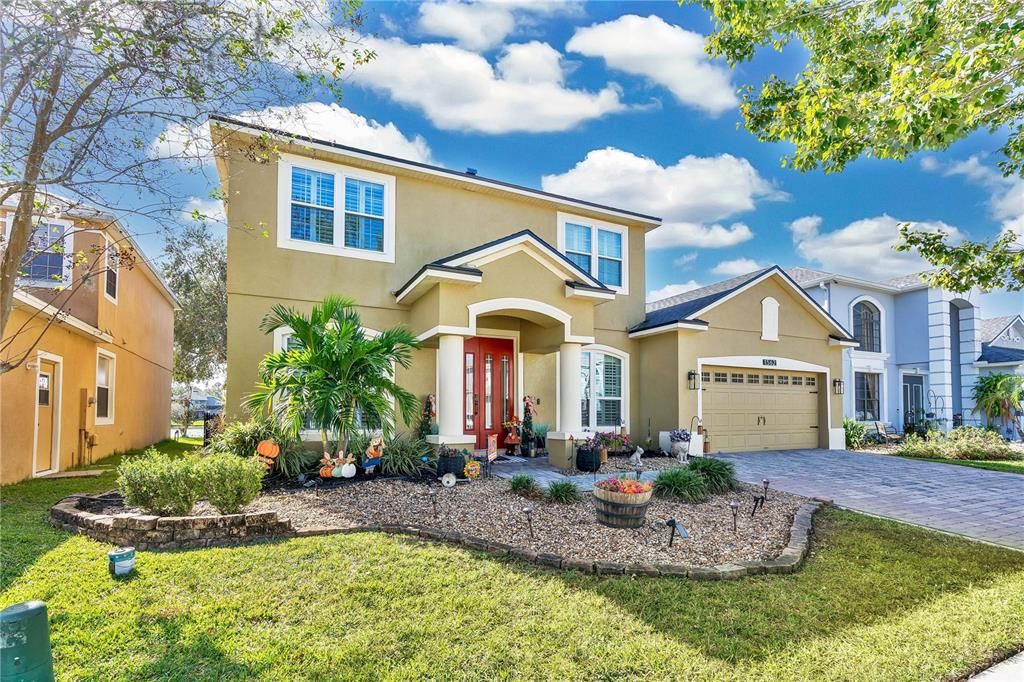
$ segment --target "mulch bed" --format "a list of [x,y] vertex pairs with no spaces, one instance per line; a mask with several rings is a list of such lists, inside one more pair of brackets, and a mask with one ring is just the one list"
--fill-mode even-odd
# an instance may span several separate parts
[[[755,487],[745,486],[735,493],[717,496],[703,504],[687,504],[655,498],[648,509],[646,526],[637,530],[610,528],[597,523],[590,493],[584,493],[581,501],[567,505],[536,499],[527,499],[510,493],[506,481],[491,479],[462,483],[451,489],[436,487],[437,515],[435,519],[427,484],[401,481],[369,481],[318,491],[303,488],[269,490],[244,511],[276,511],[282,519],[289,519],[297,529],[331,526],[348,527],[359,525],[412,524],[459,532],[486,540],[575,559],[637,563],[675,563],[707,567],[730,562],[775,559],[786,546],[794,514],[806,499],[771,490],[766,506],[752,518],[750,514]],[[689,540],[676,539],[672,548],[668,547],[669,530],[664,521],[674,517],[690,534]],[[728,504],[733,498],[741,503],[736,532],[732,530],[733,516]],[[533,537],[531,537],[523,507],[532,504]]]

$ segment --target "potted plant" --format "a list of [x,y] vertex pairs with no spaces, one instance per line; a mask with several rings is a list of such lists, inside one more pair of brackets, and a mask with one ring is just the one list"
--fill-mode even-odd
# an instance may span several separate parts
[[689,445],[691,438],[691,434],[687,429],[679,428],[670,432],[669,436],[672,452],[680,462],[685,461],[688,456]]
[[536,444],[539,451],[546,451],[546,438],[549,431],[549,425],[544,423],[539,423],[534,426]]
[[599,445],[595,436],[585,440],[576,442],[577,448],[575,461],[577,470],[587,472],[595,472],[599,470],[601,463]]
[[441,477],[448,473],[452,473],[457,477],[462,477],[466,462],[466,458],[464,453],[454,448],[450,448],[442,444],[439,448],[438,453],[437,476]]
[[651,482],[632,479],[623,480],[611,478],[596,482],[593,491],[598,522],[608,526],[619,528],[641,528],[645,523],[647,510],[652,496],[653,486]]
[[523,397],[524,407],[524,416],[521,429],[522,437],[522,448],[523,454],[529,457],[536,457],[536,439],[533,420],[537,413],[535,405],[535,399],[531,396],[527,395]]
[[507,434],[504,440],[508,454],[516,454],[521,441],[520,431],[522,423],[517,415],[512,415],[508,421],[503,422],[503,427],[507,430]]

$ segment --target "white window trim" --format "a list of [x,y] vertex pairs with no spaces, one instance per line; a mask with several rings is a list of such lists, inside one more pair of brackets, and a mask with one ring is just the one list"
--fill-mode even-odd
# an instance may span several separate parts
[[[112,352],[101,348],[97,348],[95,371],[95,391],[97,415],[95,421],[95,425],[111,425],[115,423],[117,361],[116,354]],[[106,386],[108,390],[108,417],[102,417],[98,416],[98,389],[100,386],[98,383],[98,370],[100,357],[106,357],[109,361],[108,382]]]
[[879,351],[871,351],[858,347],[853,349],[853,353],[858,354],[865,354],[871,356],[875,356],[888,353],[886,335],[887,325],[886,310],[879,300],[871,296],[865,295],[861,295],[851,301],[848,308],[848,313],[850,325],[850,333],[852,337],[855,333],[854,314],[854,309],[857,304],[863,302],[868,302],[875,306],[879,313],[879,328],[880,342]]
[[629,232],[626,226],[595,219],[562,212],[557,213],[557,248],[560,253],[566,254],[566,224],[570,223],[590,227],[592,234],[591,268],[589,274],[596,279],[599,279],[597,274],[598,250],[597,229],[620,233],[622,241],[622,284],[618,286],[602,283],[614,292],[629,295]]
[[105,268],[103,274],[104,275],[102,284],[103,294],[105,298],[113,304],[117,305],[119,296],[120,286],[120,271],[119,260],[114,269],[116,278],[115,283],[115,293],[113,297],[109,295],[106,288],[108,274],[107,270],[111,269],[110,260],[110,249],[114,246],[114,242],[110,239],[108,235],[104,234],[105,246]]
[[779,315],[780,303],[774,298],[769,296],[761,300],[762,314],[762,330],[761,339],[767,341],[779,342]]
[[[601,344],[590,344],[582,347],[580,352],[599,353],[615,356],[620,359],[622,368],[622,386],[621,409],[622,420],[628,433],[630,433],[630,357],[629,353],[613,347]],[[581,427],[584,433],[606,432],[610,430],[618,430],[622,425],[610,426],[600,426],[596,425],[597,403],[598,398],[594,394],[590,402],[590,420],[591,426]],[[593,371],[593,354],[591,360],[591,371]],[[560,395],[555,403],[560,404]],[[583,393],[581,385],[581,398]],[[556,376],[556,386],[558,381]]]
[[[37,226],[40,222],[55,225],[59,225],[65,229],[64,244],[64,257],[62,261],[62,281],[47,279],[40,280],[27,277],[18,277],[16,281],[23,286],[39,288],[58,288],[71,286],[72,280],[72,257],[74,246],[74,235],[76,231],[73,226],[73,222],[66,219],[52,218],[41,216],[33,216],[33,225]],[[14,212],[7,214],[5,225],[5,239],[9,239],[13,228]]]
[[[284,349],[287,338],[293,334],[293,329],[287,326],[277,328],[273,332],[273,351],[278,352]],[[311,429],[306,429],[299,432],[300,441],[320,441],[321,435],[319,430]],[[378,337],[381,332],[367,327],[361,327],[362,331],[368,336],[372,338]],[[397,369],[393,363],[392,365],[393,372]],[[364,433],[370,433],[370,430],[364,430]]]
[[[281,248],[382,262],[395,263],[395,235],[396,215],[395,211],[396,177],[343,165],[290,154],[282,154],[278,164],[277,247]],[[334,201],[334,243],[329,245],[290,238],[291,216],[291,179],[293,167],[297,167],[332,174],[335,180]],[[384,185],[384,210],[383,251],[378,252],[344,246],[344,194],[346,177]]]
[[[63,382],[63,356],[37,350],[36,355],[36,377],[33,387],[33,401],[35,405],[33,439],[32,475],[37,478],[60,470],[59,460],[62,416]],[[49,458],[50,466],[44,470],[38,470],[39,411],[38,396],[38,380],[41,373],[41,360],[53,361],[55,368],[54,374],[51,378],[51,404],[53,421],[51,450]]]

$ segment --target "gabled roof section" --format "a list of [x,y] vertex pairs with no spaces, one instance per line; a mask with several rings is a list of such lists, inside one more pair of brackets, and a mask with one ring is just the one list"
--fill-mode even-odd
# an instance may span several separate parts
[[282,140],[299,142],[312,147],[319,147],[325,150],[384,163],[394,166],[459,180],[471,184],[491,186],[514,194],[527,195],[570,206],[574,206],[619,218],[627,218],[649,225],[648,229],[661,225],[661,218],[633,211],[548,192],[470,173],[405,159],[384,154],[255,124],[221,115],[210,115],[210,123],[226,130],[248,131],[271,136]]
[[1020,315],[1011,315],[980,320],[980,340],[984,343],[990,343],[1000,336],[1001,334],[1015,322],[1019,320],[1024,324],[1024,318]]
[[995,364],[1007,364],[1024,363],[1024,349],[1007,348],[996,346],[992,346],[987,343],[983,343],[980,357],[978,358],[978,362]]
[[803,288],[810,288],[824,282],[833,282],[895,294],[928,288],[927,284],[922,280],[922,276],[932,271],[922,271],[884,281],[876,281],[802,267],[793,267],[785,269],[788,275]]
[[777,277],[792,289],[834,332],[830,337],[841,342],[855,342],[850,334],[795,281],[780,267],[776,265],[697,289],[676,296],[651,303],[644,321],[630,329],[630,334],[646,335],[663,328],[666,332],[679,327],[700,328],[709,325],[700,317],[718,305],[747,289],[772,276]]
[[480,282],[482,277],[480,266],[502,257],[513,250],[520,251],[525,250],[533,257],[544,262],[545,266],[564,279],[569,295],[580,295],[604,299],[614,298],[615,291],[607,287],[529,229],[526,229],[431,262],[420,268],[414,276],[394,293],[397,301],[412,300],[418,295],[414,291],[417,287],[428,286],[435,280],[443,279],[474,283]]

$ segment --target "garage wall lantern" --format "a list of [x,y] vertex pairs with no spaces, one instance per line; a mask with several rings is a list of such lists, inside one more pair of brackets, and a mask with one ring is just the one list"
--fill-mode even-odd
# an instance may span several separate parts
[[839,395],[844,395],[844,380],[836,378],[832,382],[834,394]]
[[694,370],[689,370],[687,374],[688,384],[688,388],[691,390],[697,390],[698,386],[698,373]]

